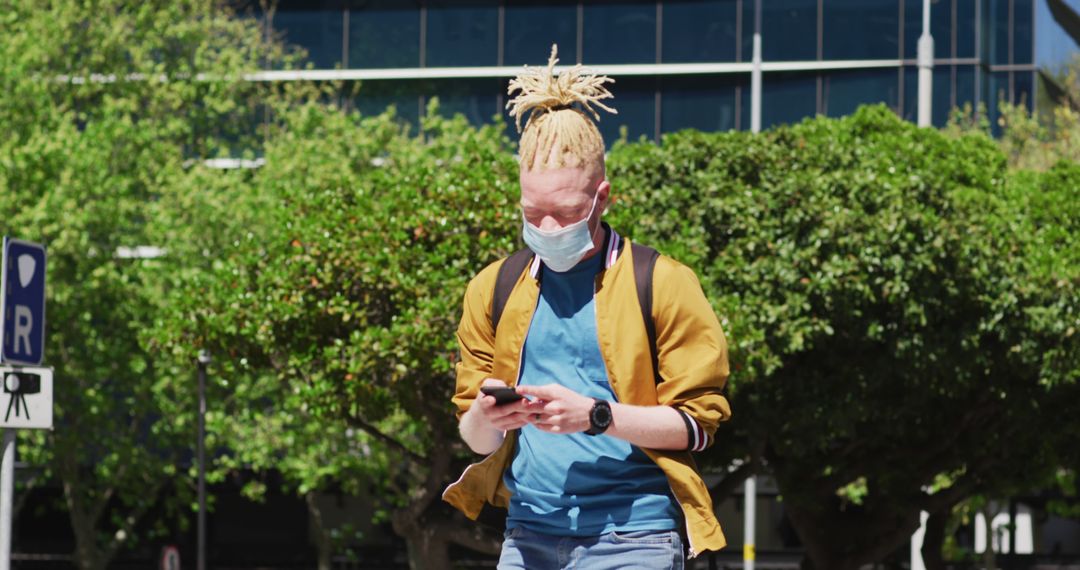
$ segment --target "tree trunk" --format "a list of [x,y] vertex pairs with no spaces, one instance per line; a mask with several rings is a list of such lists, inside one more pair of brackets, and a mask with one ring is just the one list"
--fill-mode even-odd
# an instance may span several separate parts
[[329,529],[327,529],[323,520],[322,513],[317,501],[317,497],[315,491],[309,491],[304,497],[312,523],[315,543],[317,554],[317,566],[318,570],[331,570],[333,551],[333,543]]
[[946,526],[951,513],[951,508],[931,514],[926,523],[921,553],[926,570],[945,570],[945,565],[942,553],[945,537]]
[[[81,570],[105,570],[118,551],[132,535],[144,514],[154,501],[148,501],[128,512],[120,528],[115,530],[109,539],[104,541],[99,540],[99,523],[103,518],[115,489],[106,489],[92,501],[87,499],[87,494],[77,468],[69,462],[61,462],[57,472],[63,484],[64,496],[76,543],[74,556],[76,566]],[[144,492],[146,497],[158,497],[164,484],[162,479],[146,487]]]
[[436,531],[422,529],[418,529],[413,533],[406,536],[409,566],[410,570],[451,570],[451,565],[449,559],[448,544],[438,536]]
[[802,570],[857,570],[863,566],[883,559],[902,545],[918,527],[918,511],[899,511],[886,506],[867,505],[858,512],[836,511],[821,507],[804,507],[791,503],[785,503],[785,510],[805,549],[806,554],[801,566]]
[[104,570],[106,564],[104,560],[104,554],[97,544],[96,527],[83,507],[79,496],[80,492],[74,483],[65,480],[64,487],[65,501],[67,505],[76,545],[74,555],[74,561],[79,570]]

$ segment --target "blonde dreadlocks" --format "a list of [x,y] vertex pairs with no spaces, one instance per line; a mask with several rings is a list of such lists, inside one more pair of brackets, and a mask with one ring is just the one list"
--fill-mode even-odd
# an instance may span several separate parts
[[[515,118],[517,130],[522,133],[519,150],[521,167],[524,172],[539,167],[556,168],[567,166],[581,166],[592,163],[602,164],[604,145],[601,135],[594,122],[600,119],[593,105],[613,114],[618,112],[599,101],[614,97],[603,84],[615,81],[588,71],[579,64],[555,77],[553,70],[557,61],[557,45],[553,45],[551,55],[546,69],[525,67],[519,76],[509,82],[508,94],[512,96],[519,91],[506,105],[511,116]],[[527,113],[528,118],[523,132],[521,122]]]

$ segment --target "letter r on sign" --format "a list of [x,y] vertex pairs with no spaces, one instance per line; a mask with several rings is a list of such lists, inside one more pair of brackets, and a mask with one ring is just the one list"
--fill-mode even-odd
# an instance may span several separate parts
[[[32,313],[29,307],[21,305],[16,305],[15,310],[14,339],[14,352],[28,355],[32,354],[32,350],[30,342],[30,336],[33,325]],[[24,349],[19,348],[24,345]]]

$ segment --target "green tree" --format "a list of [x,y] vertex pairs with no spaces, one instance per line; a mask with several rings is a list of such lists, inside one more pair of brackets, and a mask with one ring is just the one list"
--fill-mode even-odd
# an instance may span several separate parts
[[[272,449],[269,456],[313,457],[299,448],[318,434],[303,435],[312,428],[326,430],[340,444],[349,441],[347,427],[365,433],[362,440],[380,459],[362,467],[366,483],[374,485],[395,531],[406,539],[413,568],[447,568],[449,542],[491,552],[498,548],[498,539],[459,519],[440,501],[441,491],[468,455],[458,438],[450,400],[457,347],[454,338],[465,284],[476,270],[515,247],[517,218],[510,183],[518,170],[500,125],[474,129],[462,118],[444,119],[433,106],[423,121],[421,135],[411,136],[390,114],[366,118],[314,101],[277,110],[281,123],[266,141],[266,165],[252,176],[252,193],[265,199],[256,228],[219,250],[213,273],[195,274],[170,298],[171,316],[162,322],[157,335],[170,348],[198,345],[210,348],[229,369],[217,372],[231,384],[220,413],[250,409],[281,428],[251,435]],[[324,489],[324,485],[353,485],[361,475],[361,457],[328,459],[325,473],[309,474],[317,465],[279,465],[299,492]],[[240,451],[233,464],[269,465]],[[268,381],[269,393],[255,386]]]
[[236,19],[212,1],[194,0],[143,3],[6,0],[0,3],[0,128],[5,134],[0,143],[0,227],[6,234],[45,243],[48,249],[46,363],[55,368],[55,431],[23,433],[19,452],[50,480],[60,484],[76,541],[75,561],[80,568],[105,568],[120,549],[165,530],[165,522],[144,517],[158,503],[179,518],[189,494],[180,460],[193,443],[190,372],[153,358],[138,338],[160,309],[169,274],[192,264],[177,247],[158,260],[128,259],[122,248],[173,245],[154,241],[163,231],[156,216],[156,202],[164,195],[194,192],[185,164],[225,152],[251,131],[253,112],[263,88],[240,77],[275,55],[254,22]]
[[[731,445],[778,479],[786,511],[807,550],[806,566],[843,570],[881,559],[904,544],[918,525],[918,511],[945,512],[971,494],[1005,492],[1046,481],[1069,443],[1060,427],[1075,396],[1076,335],[1066,332],[1075,326],[1075,274],[1028,273],[1037,258],[1059,270],[1069,262],[1058,244],[1035,245],[1023,227],[1032,219],[1009,202],[1016,187],[994,142],[981,134],[954,138],[907,124],[881,106],[838,120],[819,118],[756,136],[746,133],[681,133],[664,138],[663,145],[633,144],[612,151],[610,177],[626,190],[618,215],[621,228],[694,266],[731,336],[733,357]],[[1057,217],[1051,235],[1075,234],[1074,222]],[[731,454],[722,433],[719,454]]]

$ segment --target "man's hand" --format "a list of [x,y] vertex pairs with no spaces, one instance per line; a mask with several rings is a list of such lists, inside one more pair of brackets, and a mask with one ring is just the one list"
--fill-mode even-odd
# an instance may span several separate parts
[[[501,405],[497,405],[495,397],[481,394],[474,401],[467,413],[476,415],[479,424],[501,431],[506,431],[518,429],[530,422],[530,414],[535,413],[534,409],[539,407],[524,399]],[[506,383],[500,380],[489,378],[483,382],[483,386],[507,387]]]
[[556,384],[548,384],[540,386],[518,386],[516,389],[519,394],[536,398],[529,408],[532,414],[529,419],[534,426],[545,432],[565,434],[581,432],[590,429],[590,412],[595,402],[592,398],[581,395],[563,386]]
[[[686,426],[679,412],[668,406],[638,406],[609,402],[612,410],[612,423],[603,435],[622,439],[641,448],[673,450],[682,450],[688,447],[688,435]],[[590,412],[596,401],[557,384],[550,384],[541,386],[517,386],[516,391],[520,394],[533,397],[531,424],[548,433],[569,434],[586,431],[591,427]]]
[[[517,429],[529,423],[534,414],[542,410],[542,406],[524,399],[498,406],[494,397],[478,393],[469,409],[462,417],[459,423],[459,430],[464,440],[474,452],[485,455],[494,452],[503,441],[505,431]],[[506,387],[506,383],[497,379],[488,378],[483,382],[483,386]]]

